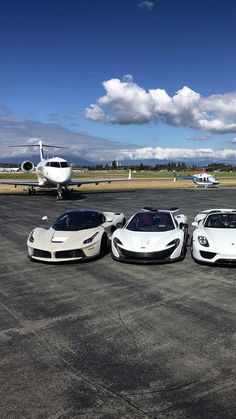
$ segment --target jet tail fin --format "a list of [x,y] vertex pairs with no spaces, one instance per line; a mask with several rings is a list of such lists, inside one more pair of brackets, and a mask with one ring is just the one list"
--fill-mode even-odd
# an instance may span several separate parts
[[43,142],[41,139],[38,144],[24,144],[8,146],[11,147],[30,147],[39,147],[40,151],[40,159],[41,161],[44,160],[44,148],[57,148],[66,149],[69,147],[64,147],[56,145],[51,145],[43,144]]

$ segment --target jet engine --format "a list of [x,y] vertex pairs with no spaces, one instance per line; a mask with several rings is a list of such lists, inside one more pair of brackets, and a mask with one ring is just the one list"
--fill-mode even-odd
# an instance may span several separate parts
[[33,172],[34,168],[34,166],[33,162],[29,161],[26,161],[22,162],[21,166],[21,170],[24,172]]

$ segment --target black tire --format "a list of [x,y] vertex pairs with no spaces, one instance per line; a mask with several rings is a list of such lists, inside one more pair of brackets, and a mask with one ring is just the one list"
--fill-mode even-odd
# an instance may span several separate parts
[[190,250],[192,258],[193,258],[193,238],[191,238],[190,246]]
[[100,251],[100,255],[99,253],[100,257],[105,256],[108,250],[107,239],[107,235],[105,234],[104,233],[101,240]]

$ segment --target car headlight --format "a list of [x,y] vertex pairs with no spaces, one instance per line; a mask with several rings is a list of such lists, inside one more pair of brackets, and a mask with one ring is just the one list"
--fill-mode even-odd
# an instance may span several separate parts
[[94,235],[87,239],[83,241],[83,244],[87,244],[91,243],[96,236],[97,236],[98,232],[97,231]]
[[123,244],[120,239],[119,239],[115,237],[113,240],[113,243],[116,248],[117,246],[118,245],[123,245]]
[[198,240],[199,244],[205,247],[209,247],[209,243],[206,237],[204,236],[198,236]]
[[180,239],[178,238],[176,239],[175,239],[168,243],[167,246],[174,246],[174,244],[177,248],[180,243]]
[[34,230],[30,233],[29,240],[32,244],[34,241],[34,237],[33,236]]

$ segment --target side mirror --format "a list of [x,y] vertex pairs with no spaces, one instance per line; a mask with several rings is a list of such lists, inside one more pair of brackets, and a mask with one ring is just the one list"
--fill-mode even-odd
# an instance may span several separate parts
[[43,216],[42,219],[44,221],[48,221],[48,216]]
[[113,223],[113,219],[107,218],[105,222],[111,223],[112,221]]
[[192,226],[197,227],[198,227],[198,222],[194,221],[193,223],[192,221]]

